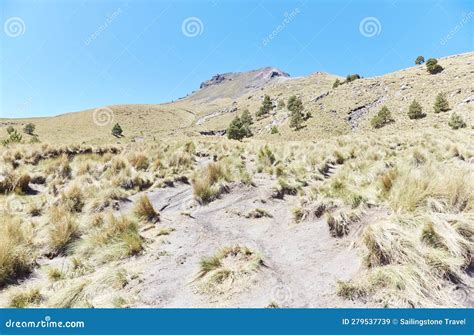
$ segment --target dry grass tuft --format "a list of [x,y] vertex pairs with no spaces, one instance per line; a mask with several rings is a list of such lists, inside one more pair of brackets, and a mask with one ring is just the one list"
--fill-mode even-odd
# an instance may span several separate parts
[[54,206],[50,208],[48,215],[49,221],[49,236],[48,245],[51,251],[51,255],[54,256],[65,252],[70,243],[79,236],[78,224],[77,224],[76,219],[69,211],[69,210],[62,206]]
[[9,307],[16,308],[23,308],[28,307],[31,305],[36,305],[40,303],[42,299],[39,289],[35,288],[19,291],[12,294],[10,298]]
[[2,223],[0,226],[0,287],[13,282],[19,278],[30,273],[35,263],[35,253],[32,249],[32,231],[26,227],[20,219],[7,216],[2,218]]
[[236,246],[224,248],[219,251],[212,257],[203,258],[200,263],[200,271],[197,277],[202,283],[199,288],[206,293],[214,293],[221,294],[232,290],[237,289],[247,281],[251,275],[255,273],[264,263],[261,257],[253,251],[245,247]]
[[224,167],[222,162],[217,163],[211,163],[206,166],[198,175],[193,182],[193,189],[194,195],[197,201],[202,204],[206,204],[212,201],[216,198],[222,193],[225,188],[225,182],[230,180],[230,176],[228,171]]
[[144,220],[150,222],[157,222],[161,219],[159,214],[154,208],[148,197],[149,196],[143,195],[138,200],[135,205],[134,212],[136,215],[140,220]]

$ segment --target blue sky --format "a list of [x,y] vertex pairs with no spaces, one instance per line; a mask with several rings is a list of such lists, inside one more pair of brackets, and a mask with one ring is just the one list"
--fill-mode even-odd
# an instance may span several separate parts
[[349,73],[358,73],[366,77],[379,75],[413,65],[415,56],[440,57],[474,50],[474,1],[423,1],[419,0],[365,1],[350,0],[322,1],[230,1],[226,0],[194,1],[86,1],[75,0],[37,1],[1,0],[0,5],[0,18],[3,29],[0,33],[0,117],[21,117],[53,115],[113,104],[168,102],[183,96],[198,88],[199,83],[217,73],[249,70],[266,66],[275,66],[295,76],[306,75],[316,71],[323,71],[345,76]]

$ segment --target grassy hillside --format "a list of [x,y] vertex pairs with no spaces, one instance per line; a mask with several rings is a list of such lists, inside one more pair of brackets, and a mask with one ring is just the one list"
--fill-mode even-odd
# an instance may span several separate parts
[[[6,126],[11,123],[20,126],[28,122],[36,123],[38,136],[42,141],[56,143],[75,143],[79,142],[94,143],[112,143],[117,141],[109,132],[115,122],[119,122],[126,133],[121,142],[130,142],[134,137],[179,136],[197,136],[200,131],[225,129],[235,115],[247,109],[253,114],[258,110],[265,95],[269,95],[276,106],[281,99],[285,103],[292,94],[301,98],[307,111],[313,115],[299,132],[290,131],[288,125],[286,108],[276,108],[270,116],[256,123],[254,132],[259,138],[276,139],[270,133],[271,124],[280,127],[280,140],[316,139],[355,132],[373,131],[369,122],[384,104],[388,107],[396,121],[378,132],[396,133],[401,130],[414,130],[429,127],[446,128],[450,113],[435,114],[432,109],[437,93],[445,93],[452,110],[458,112],[471,126],[474,107],[472,86],[473,74],[471,69],[474,63],[474,52],[440,59],[439,63],[445,70],[434,75],[428,73],[424,64],[378,77],[360,79],[333,89],[332,85],[338,77],[323,73],[316,73],[302,78],[289,78],[285,76],[270,77],[269,72],[278,70],[268,68],[244,73],[226,74],[222,82],[205,87],[185,98],[175,102],[159,105],[133,105],[113,106],[98,110],[99,116],[104,110],[106,116],[101,126],[94,122],[94,110],[66,114],[55,117],[30,120],[0,120],[0,134],[4,137]],[[414,98],[419,101],[427,116],[420,120],[410,120],[407,116],[408,107]],[[471,99],[469,104],[462,102]]]
[[[123,105],[30,120],[1,120],[0,137],[6,138],[8,125],[19,129],[33,121],[40,143],[29,143],[33,136],[22,133],[22,141],[0,146],[0,307],[417,307],[473,307],[474,267],[474,99],[472,66],[474,53],[440,59],[444,71],[433,76],[422,65],[374,78],[361,79],[332,88],[337,77],[322,72],[299,78],[290,78],[276,69],[266,68],[250,72],[224,74],[205,82],[202,89],[179,101],[160,105]],[[247,109],[254,115],[268,94],[276,107],[267,116],[252,124],[253,137],[240,141],[230,140],[223,136],[204,136],[199,132],[225,129],[232,119]],[[299,131],[290,130],[286,103],[291,95],[299,96],[312,116]],[[369,122],[384,105],[390,110],[393,121],[376,130]],[[426,115],[418,120],[410,119],[407,114],[411,100],[417,99]],[[437,93],[445,93],[450,110],[435,114],[433,106]],[[464,118],[465,126],[455,130],[447,124],[454,112]],[[113,137],[110,130],[117,121],[124,130],[124,137]],[[280,132],[271,135],[271,126],[277,126]]]

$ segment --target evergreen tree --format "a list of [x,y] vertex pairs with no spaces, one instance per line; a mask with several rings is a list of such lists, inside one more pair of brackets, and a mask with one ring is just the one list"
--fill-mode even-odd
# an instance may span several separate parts
[[383,106],[379,112],[372,118],[371,123],[374,128],[380,128],[391,122],[393,122],[393,119],[389,110],[386,106]]
[[422,108],[420,104],[415,100],[413,100],[409,107],[408,116],[411,119],[419,119],[424,117],[425,115],[422,110]]
[[112,131],[112,135],[116,137],[121,137],[123,133],[123,131],[120,125],[118,124],[120,123],[117,123],[113,126]]
[[303,120],[303,116],[301,112],[300,111],[296,111],[291,113],[290,123],[290,127],[296,129],[294,130],[299,130],[302,126]]
[[253,122],[249,112],[247,110],[243,112],[241,117],[237,116],[232,120],[227,129],[227,137],[230,139],[240,140],[246,137],[250,137],[253,135],[251,131],[250,127]]
[[420,55],[420,56],[417,57],[415,61],[416,66],[417,65],[420,65],[424,63],[425,61],[424,57]]
[[[304,109],[303,104],[301,99],[293,95],[289,99],[287,105],[288,110],[291,112],[290,117],[290,127],[295,129],[296,130],[300,129],[305,118],[303,115],[303,111]],[[308,118],[311,115],[309,114]]]
[[448,124],[451,128],[455,130],[457,129],[466,127],[466,124],[462,117],[456,113],[452,113],[452,114],[448,122]]
[[444,93],[439,93],[436,98],[434,105],[434,112],[436,113],[445,112],[449,110],[449,104]]
[[257,117],[261,117],[267,115],[274,107],[272,102],[269,96],[265,94],[264,99],[260,108],[257,112],[256,115]]
[[245,124],[249,125],[249,126],[253,124],[253,120],[251,115],[249,111],[246,109],[245,109],[242,114],[241,119],[242,123]]
[[427,71],[431,74],[435,74],[439,73],[443,71],[443,67],[439,65],[437,60],[433,58],[431,58],[426,61],[426,63]]
[[361,78],[362,77],[358,74],[351,74],[346,76],[346,82],[348,83],[356,80]]
[[35,126],[34,124],[30,123],[29,123],[25,125],[23,129],[24,133],[28,134],[29,135],[33,135],[36,127]]

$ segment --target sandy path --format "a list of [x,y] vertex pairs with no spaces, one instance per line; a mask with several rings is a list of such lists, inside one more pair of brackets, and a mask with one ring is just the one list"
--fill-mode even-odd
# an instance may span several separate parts
[[[230,192],[206,206],[198,206],[192,199],[191,185],[180,184],[173,188],[157,189],[147,193],[155,208],[162,209],[162,222],[157,225],[176,229],[168,236],[155,239],[150,236],[152,242],[148,245],[147,252],[139,261],[145,264],[140,283],[130,288],[138,297],[139,305],[154,307],[264,307],[275,301],[280,307],[332,307],[353,306],[351,302],[345,301],[335,295],[335,284],[338,279],[349,279],[358,271],[360,264],[355,250],[349,248],[348,240],[331,238],[327,225],[322,220],[308,221],[298,224],[292,223],[291,209],[296,206],[296,197],[287,197],[283,200],[271,199],[272,187],[276,181],[263,174],[255,177],[256,188],[233,184]],[[213,255],[220,247],[238,245],[246,246],[259,252],[267,265],[249,284],[239,292],[227,295],[210,296],[197,293],[193,279],[199,268],[199,262],[202,257]],[[261,208],[272,214],[274,218],[248,219],[244,215],[254,208]],[[121,211],[128,212],[137,196],[131,197],[132,203],[125,206]],[[191,216],[184,216],[181,212],[189,212]]]

